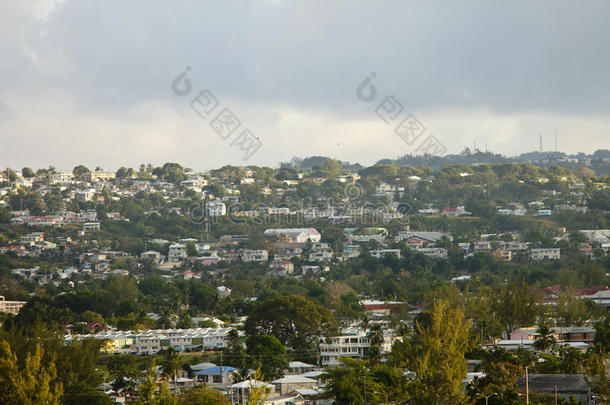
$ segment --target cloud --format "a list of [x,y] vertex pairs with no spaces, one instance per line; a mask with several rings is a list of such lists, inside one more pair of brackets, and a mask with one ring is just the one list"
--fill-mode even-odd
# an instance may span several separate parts
[[561,150],[576,151],[607,147],[610,103],[610,52],[608,48],[610,3],[595,0],[582,7],[566,1],[493,3],[481,0],[465,4],[449,3],[338,1],[176,2],[140,1],[63,1],[5,2],[0,8],[0,43],[7,61],[0,66],[0,142],[0,161],[8,164],[68,167],[76,162],[113,166],[172,160],[202,168],[241,162],[238,154],[192,115],[187,102],[171,94],[170,82],[185,66],[192,66],[190,77],[195,89],[209,89],[264,141],[255,163],[273,165],[294,155],[325,154],[352,161],[368,162],[412,152],[374,113],[374,105],[363,104],[355,96],[356,86],[372,71],[381,97],[392,94],[454,153],[476,140],[479,146],[510,154],[537,148],[538,134],[543,133],[550,149],[554,130],[558,130]]

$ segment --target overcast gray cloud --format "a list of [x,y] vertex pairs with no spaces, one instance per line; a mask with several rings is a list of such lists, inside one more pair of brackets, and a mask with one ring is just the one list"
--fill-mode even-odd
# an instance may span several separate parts
[[545,134],[545,146],[550,149],[554,130],[558,131],[560,149],[572,152],[608,147],[610,96],[609,2],[603,1],[571,2],[545,1],[397,2],[311,1],[208,2],[196,1],[84,1],[38,0],[30,2],[0,1],[0,44],[3,53],[0,68],[0,166],[19,165],[70,167],[77,163],[109,167],[174,160],[196,168],[208,168],[228,163],[243,164],[240,153],[215,134],[189,107],[189,101],[171,94],[170,82],[186,66],[192,67],[189,77],[195,90],[207,88],[264,142],[262,147],[248,162],[273,165],[292,156],[322,154],[364,163],[414,152],[414,148],[402,142],[374,113],[374,106],[358,101],[354,89],[372,71],[381,96],[392,94],[447,146],[449,152],[458,152],[477,138],[477,145],[510,155],[537,148],[537,134]]

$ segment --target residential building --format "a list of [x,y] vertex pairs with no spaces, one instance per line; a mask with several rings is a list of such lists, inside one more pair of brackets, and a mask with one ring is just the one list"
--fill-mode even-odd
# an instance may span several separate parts
[[[335,367],[341,364],[340,359],[345,357],[356,358],[364,358],[369,355],[370,347],[370,341],[368,335],[369,331],[356,327],[350,327],[342,329],[342,335],[336,336],[330,338],[331,343],[320,343],[319,347],[321,358],[321,364],[325,367]],[[391,351],[391,346],[395,339],[393,335],[384,333],[383,342],[381,346],[381,354],[383,355]]]
[[268,237],[287,237],[290,241],[290,243],[306,243],[308,240],[312,242],[320,242],[321,238],[321,234],[314,228],[279,228],[277,229],[268,229],[264,231],[264,235]]
[[284,377],[272,381],[272,383],[275,387],[275,393],[281,396],[286,395],[298,389],[313,389],[318,385],[318,381],[311,378],[305,377],[301,375],[288,375]]
[[241,261],[249,263],[263,263],[268,261],[268,250],[246,250],[246,249],[241,252]]
[[98,222],[89,222],[83,224],[83,231],[85,232],[89,232],[100,231],[100,223]]
[[25,235],[20,237],[21,242],[40,242],[44,241],[44,233],[42,232],[32,232],[34,233],[29,233]]
[[291,361],[285,374],[288,375],[299,375],[317,370],[320,368],[315,365],[306,363],[301,361]]
[[404,306],[404,302],[391,301],[365,300],[360,301],[360,303],[364,308],[365,311],[370,314],[386,316],[390,314],[392,310],[398,309]]
[[371,257],[381,259],[379,258],[383,258],[387,256],[393,256],[399,259],[400,259],[401,255],[400,253],[400,249],[379,249],[375,250],[370,250]]
[[83,203],[86,202],[92,201],[93,197],[95,196],[96,190],[94,189],[88,189],[84,190],[79,190],[75,191],[74,195],[76,200]]
[[560,248],[539,248],[537,249],[531,249],[530,256],[532,260],[560,260]]
[[289,260],[278,260],[276,259],[271,262],[269,266],[270,271],[280,275],[289,275],[294,273],[294,263]]
[[0,313],[7,313],[11,314],[16,315],[20,312],[18,311],[27,303],[24,301],[16,301],[6,300],[4,296],[0,296]]
[[51,183],[56,184],[68,184],[73,182],[75,178],[73,172],[65,171],[61,172],[57,172],[52,174],[51,177]]
[[95,171],[91,171],[87,173],[85,173],[83,177],[88,181],[92,183],[100,181],[105,181],[113,179],[117,176],[115,172]]
[[274,391],[276,386],[260,381],[251,379],[249,380],[242,381],[232,385],[229,387],[230,391],[228,396],[232,404],[233,405],[250,405],[250,392],[252,387],[262,388],[266,390],[269,397]]
[[179,244],[178,243],[174,244],[171,244],[169,247],[168,257],[168,261],[173,262],[177,262],[185,260],[187,257],[187,246],[183,244]]
[[446,259],[448,256],[448,252],[446,249],[442,248],[437,248],[433,247],[431,248],[419,248],[415,249],[415,251],[423,254],[429,257],[434,258]]
[[213,388],[224,388],[229,386],[232,382],[232,373],[236,372],[238,369],[228,366],[217,366],[213,366],[205,369],[195,371],[194,375],[197,381],[205,384]]
[[110,331],[100,332],[93,335],[67,335],[66,339],[68,343],[74,340],[92,338],[104,340],[109,340],[113,342],[113,349],[115,353],[124,352],[146,355],[151,355],[171,347],[176,351],[195,350],[215,350],[227,347],[227,336],[230,330],[229,328],[193,328],[191,329],[160,329],[136,331]]
[[601,229],[599,230],[580,230],[579,232],[583,233],[587,238],[591,242],[596,242],[601,244],[610,243],[610,229]]
[[140,254],[140,258],[143,260],[150,260],[156,263],[160,262],[162,257],[161,253],[153,250],[149,250]]
[[221,201],[211,201],[206,203],[206,207],[208,211],[208,214],[213,217],[221,216],[225,216],[227,212],[225,203]]
[[517,383],[517,390],[521,393],[518,395],[524,395],[528,394],[532,397],[539,397],[545,395],[549,397],[557,396],[564,402],[575,400],[579,403],[591,403],[591,389],[584,374],[536,374],[530,373],[526,381],[525,376],[520,377]]

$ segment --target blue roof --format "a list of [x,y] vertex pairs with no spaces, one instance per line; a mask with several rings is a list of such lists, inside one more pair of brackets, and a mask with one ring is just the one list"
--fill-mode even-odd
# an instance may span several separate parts
[[237,369],[232,367],[226,366],[217,366],[198,371],[194,374],[199,375],[217,375],[230,373],[236,371]]

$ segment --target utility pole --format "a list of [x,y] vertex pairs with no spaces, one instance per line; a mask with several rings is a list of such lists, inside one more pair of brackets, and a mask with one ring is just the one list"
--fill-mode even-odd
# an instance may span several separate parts
[[529,390],[528,373],[528,367],[525,368],[526,384],[526,405],[529,405]]

